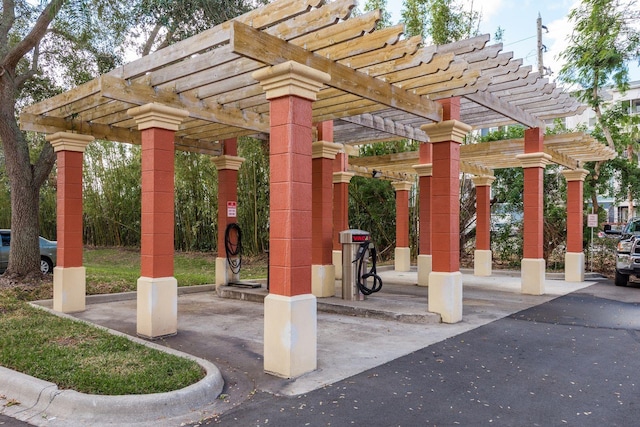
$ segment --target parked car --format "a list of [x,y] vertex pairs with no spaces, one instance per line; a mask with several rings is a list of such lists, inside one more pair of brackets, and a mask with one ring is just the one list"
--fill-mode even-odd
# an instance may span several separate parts
[[622,230],[615,230],[611,228],[605,228],[605,233],[612,235],[620,235],[616,250],[616,269],[614,282],[616,286],[627,286],[631,276],[636,281],[640,280],[640,218],[631,218]]
[[[42,237],[39,237],[41,268],[42,274],[53,273],[53,269],[56,263],[57,247],[57,242],[48,240]],[[11,236],[11,230],[7,229],[0,229],[0,236],[2,244],[0,247],[0,271],[4,272],[8,265]]]

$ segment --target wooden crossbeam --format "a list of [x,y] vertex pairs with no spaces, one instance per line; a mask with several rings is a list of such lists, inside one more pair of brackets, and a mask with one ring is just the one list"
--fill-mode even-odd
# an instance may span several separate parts
[[272,65],[291,60],[298,62],[327,73],[331,76],[331,81],[326,85],[350,92],[372,101],[407,112],[414,114],[432,121],[442,121],[442,107],[434,102],[387,83],[377,78],[371,77],[328,59],[314,54],[280,39],[237,22],[232,22],[231,31],[231,44],[235,53]]
[[[32,131],[42,133],[69,132],[76,132],[81,134],[94,136],[96,139],[141,145],[141,133],[136,129],[123,128],[100,124],[90,123],[56,117],[36,115],[28,113],[22,113],[20,120],[21,129],[25,131]],[[175,136],[175,143],[176,149],[183,151],[190,151],[212,155],[219,155],[221,152],[221,145],[217,142],[207,142]]]
[[510,118],[519,123],[532,128],[540,128],[544,130],[546,126],[544,121],[538,119],[521,109],[512,105],[502,101],[498,98],[487,92],[479,92],[474,94],[465,95],[466,98],[478,104],[485,106],[491,110]]
[[167,90],[155,89],[145,83],[133,82],[129,83],[124,80],[110,76],[105,75],[99,78],[103,82],[101,93],[103,97],[114,99],[133,104],[142,105],[152,102],[158,102],[171,107],[189,110],[190,117],[216,123],[221,123],[232,126],[248,129],[259,132],[268,132],[270,128],[268,120],[261,116],[249,111],[242,111],[230,108],[218,108],[214,105],[210,105],[186,94],[179,95]]

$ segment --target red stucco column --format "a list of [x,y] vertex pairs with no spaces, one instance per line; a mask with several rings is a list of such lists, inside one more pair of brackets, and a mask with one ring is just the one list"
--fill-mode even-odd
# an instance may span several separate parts
[[142,146],[142,208],[141,231],[141,275],[137,283],[137,334],[143,337],[153,338],[177,334],[177,281],[174,276],[174,138],[180,123],[188,116],[188,112],[159,104],[151,103],[130,109],[126,112],[135,119],[141,132]]
[[347,171],[348,167],[348,154],[344,152],[339,152],[334,160],[333,177],[333,228],[332,239],[333,245],[332,258],[335,269],[335,276],[337,280],[342,280],[342,246],[339,240],[339,232],[349,229],[348,205],[349,199],[349,183],[354,174]]
[[492,256],[490,240],[490,223],[491,219],[490,208],[491,183],[496,179],[492,176],[476,176],[473,180],[476,190],[476,248],[474,252],[474,275],[479,276],[491,276],[492,272]]
[[53,288],[53,309],[60,312],[68,313],[81,311],[85,310],[86,288],[86,271],[83,265],[83,207],[82,198],[83,154],[87,145],[95,139],[91,136],[63,132],[59,132],[46,137],[53,147],[57,155],[57,264],[54,269]]
[[569,282],[580,282],[584,281],[585,266],[585,255],[583,249],[583,187],[584,181],[589,172],[584,169],[577,169],[575,170],[565,170],[561,172],[567,181],[567,243],[565,257],[565,280]]
[[392,182],[396,197],[396,246],[394,256],[394,267],[395,271],[406,272],[410,270],[410,256],[409,233],[409,192],[414,184],[406,181],[400,181],[396,182]]
[[419,252],[417,260],[418,278],[417,286],[428,286],[429,282],[429,276],[432,270],[432,246],[431,231],[432,219],[431,215],[432,175],[433,168],[432,161],[432,143],[420,144],[419,151],[420,164],[413,166],[419,178]]
[[444,323],[455,323],[462,320],[462,278],[459,268],[459,195],[460,145],[471,127],[455,119],[459,114],[459,99],[450,98],[443,107],[443,117],[450,119],[421,127],[428,134],[433,147],[432,212],[432,241],[439,243],[432,248],[433,269],[429,277],[429,311],[439,313]]
[[551,157],[544,153],[544,138],[543,131],[539,128],[532,128],[525,131],[525,153],[517,156],[524,170],[524,192],[523,196],[524,208],[524,227],[523,258],[521,266],[522,284],[521,292],[525,294],[538,295],[544,294],[545,272],[546,263],[543,257],[543,181],[545,165],[549,163]]
[[329,75],[292,61],[255,71],[252,76],[260,82],[270,103],[270,118],[271,122],[270,147],[270,293],[264,300],[264,368],[266,372],[285,378],[293,378],[317,368],[317,324],[316,297],[311,293],[312,181],[312,103],[323,84],[331,79]]
[[237,193],[238,171],[245,159],[237,156],[237,141],[235,138],[222,141],[223,155],[211,159],[216,166],[218,173],[218,236],[217,241],[218,255],[216,259],[216,285],[224,285],[228,284],[230,280],[240,280],[240,278],[232,272],[227,259],[225,248],[225,235],[226,229],[229,224],[238,222],[237,215],[237,204],[238,200]]
[[335,268],[332,261],[333,211],[333,164],[337,154],[342,149],[342,145],[333,143],[333,122],[324,122],[317,125],[319,141],[312,143],[312,277],[312,294],[317,297],[331,297],[335,295]]

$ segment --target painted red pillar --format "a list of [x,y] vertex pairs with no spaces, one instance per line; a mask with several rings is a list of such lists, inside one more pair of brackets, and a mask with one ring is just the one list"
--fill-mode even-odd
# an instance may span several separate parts
[[317,321],[316,298],[311,292],[312,232],[311,228],[312,204],[312,103],[324,83],[330,80],[330,75],[292,61],[255,71],[252,76],[260,82],[270,103],[270,118],[271,122],[270,147],[270,293],[264,300],[264,368],[266,372],[285,378],[292,378],[317,369]]
[[83,311],[85,307],[86,291],[86,270],[83,264],[83,207],[82,196],[83,154],[87,145],[95,139],[91,136],[63,132],[59,132],[46,137],[53,147],[57,155],[57,265],[54,269],[53,288],[53,309],[60,312],[67,313]]
[[396,194],[396,246],[394,256],[394,267],[395,271],[405,272],[410,271],[410,255],[409,232],[409,192],[412,187],[412,183],[407,181],[391,182]]
[[432,246],[431,231],[432,219],[431,215],[432,175],[433,168],[432,161],[432,144],[428,143],[422,143],[419,148],[419,156],[420,164],[413,166],[419,177],[419,252],[417,261],[418,277],[418,286],[428,286],[429,282],[429,276],[432,270]]
[[339,233],[349,229],[348,205],[349,199],[349,183],[354,174],[348,171],[348,154],[345,152],[341,152],[336,155],[334,162],[333,175],[333,228],[332,239],[333,245],[332,258],[335,269],[335,276],[337,280],[342,280],[342,246],[339,240]]
[[525,153],[517,156],[524,170],[524,191],[523,195],[524,209],[524,228],[523,257],[521,268],[522,286],[521,290],[523,294],[540,295],[544,294],[545,274],[546,263],[543,257],[543,181],[545,165],[549,163],[551,157],[544,153],[544,134],[540,128],[532,128],[525,131],[524,146]]
[[317,297],[331,297],[335,295],[335,268],[332,261],[333,209],[333,163],[338,152],[342,149],[342,145],[333,143],[333,121],[328,121],[317,124],[318,134],[318,141],[312,144],[312,272],[312,294]]
[[177,334],[177,281],[174,275],[174,138],[181,122],[188,116],[188,112],[154,103],[129,109],[126,113],[135,119],[141,132],[142,146],[142,208],[141,231],[141,275],[137,283],[137,335],[152,339]]
[[584,181],[589,172],[584,169],[577,169],[575,170],[565,170],[561,172],[567,181],[567,243],[565,257],[565,280],[569,282],[580,282],[584,281],[585,267],[585,255],[583,249],[583,187]]
[[[227,259],[225,248],[225,235],[228,224],[237,223],[237,193],[238,171],[245,159],[237,156],[237,141],[234,137],[233,139],[222,140],[222,145],[223,155],[211,159],[218,171],[218,236],[217,241],[218,255],[216,259],[216,274],[215,285],[225,285],[229,283],[230,279],[239,280],[238,274],[232,272]],[[237,236],[233,236],[234,241]]]
[[476,248],[474,252],[474,275],[479,276],[491,276],[492,272],[492,256],[490,240],[490,223],[491,219],[490,206],[491,184],[496,178],[492,176],[476,176],[473,180],[476,190]]
[[459,187],[460,159],[460,146],[471,127],[457,120],[460,113],[460,98],[452,98],[440,101],[443,105],[443,122],[421,126],[428,135],[433,146],[432,206],[432,240],[439,243],[432,248],[432,271],[429,277],[429,311],[439,313],[444,323],[455,323],[462,320],[462,278],[459,268]]

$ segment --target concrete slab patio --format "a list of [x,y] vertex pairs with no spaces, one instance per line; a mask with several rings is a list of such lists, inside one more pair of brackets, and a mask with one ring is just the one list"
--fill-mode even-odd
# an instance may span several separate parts
[[[318,370],[289,381],[263,373],[263,305],[259,302],[267,292],[265,287],[255,290],[222,288],[217,293],[212,285],[182,289],[178,301],[178,335],[155,342],[162,346],[181,351],[211,362],[219,368],[225,381],[222,398],[211,397],[215,405],[202,405],[184,414],[181,422],[194,421],[204,417],[214,416],[242,403],[257,390],[280,395],[298,395],[331,384],[448,338],[588,286],[595,282],[570,283],[560,280],[546,280],[546,296],[521,295],[519,273],[497,273],[490,277],[476,277],[463,270],[464,301],[463,321],[455,324],[440,324],[437,316],[427,312],[427,288],[416,286],[417,272],[380,271],[384,284],[382,291],[363,301],[344,301],[337,297],[318,299]],[[135,293],[87,297],[87,310],[73,316],[132,336],[136,334],[136,306]],[[47,407],[47,415],[24,412],[22,418],[35,425],[81,425],[68,413],[57,414],[54,404]],[[92,425],[102,425],[110,422],[106,415],[102,420],[94,419]],[[231,292],[239,299],[220,297]],[[135,413],[131,413],[131,424],[135,424]],[[0,390],[0,394],[7,394],[7,390]],[[44,306],[52,304],[45,300]]]

